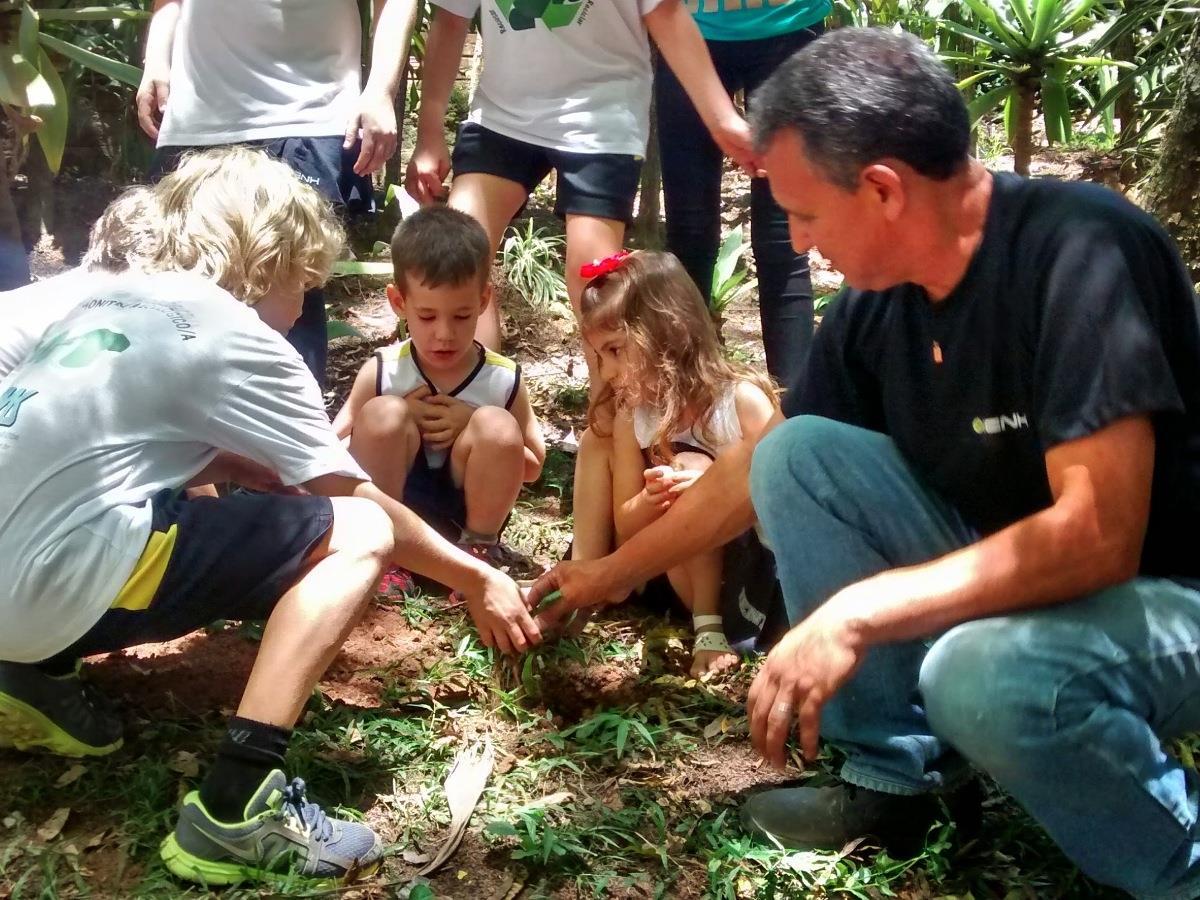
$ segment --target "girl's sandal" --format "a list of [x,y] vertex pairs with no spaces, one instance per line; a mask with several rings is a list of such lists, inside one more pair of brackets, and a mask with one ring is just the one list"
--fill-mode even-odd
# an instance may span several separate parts
[[[724,619],[718,615],[695,615],[693,619],[693,626],[695,633],[693,648],[693,661],[698,654],[706,652],[710,653],[735,655],[721,627]],[[698,630],[710,626],[717,626],[716,630]]]

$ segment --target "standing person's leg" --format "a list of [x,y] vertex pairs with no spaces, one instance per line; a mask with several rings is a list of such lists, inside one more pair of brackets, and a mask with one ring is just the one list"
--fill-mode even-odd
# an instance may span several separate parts
[[[580,275],[581,266],[592,261],[613,255],[621,250],[625,231],[624,222],[584,215],[566,215],[566,279],[568,294],[577,321],[579,321],[581,295],[587,281]],[[589,379],[589,394],[594,396],[601,382],[597,360],[591,347],[585,342],[583,348]]]
[[[804,416],[786,421],[763,438],[754,455],[751,478],[754,508],[775,552],[790,622],[796,624],[841,588],[881,571],[930,560],[970,543],[975,537],[954,510],[923,484],[891,440],[884,435],[818,417]],[[857,673],[822,710],[822,737],[844,749],[848,756],[840,775],[851,784],[891,794],[916,794],[945,787],[963,768],[932,731],[917,698],[917,678],[928,647],[922,641],[874,647]]]
[[[344,216],[347,210],[342,188],[350,186],[345,176],[345,164],[352,159],[342,150],[343,136],[281,138],[267,142],[263,148],[268,154],[289,165],[301,179],[318,191]],[[320,285],[305,292],[301,314],[287,334],[287,339],[297,351],[323,391],[326,383],[328,351],[328,320],[324,289]]]
[[[768,370],[774,379],[791,394],[796,392],[813,335],[813,293],[807,253],[796,253],[791,243],[786,214],[774,199],[766,178],[754,178],[751,183],[751,237],[758,275],[760,316]],[[740,76],[743,80],[749,106],[754,91],[785,60],[817,37],[823,29],[819,26],[763,40],[740,42],[737,57]]]
[[[454,178],[447,205],[470,215],[482,224],[488,235],[493,256],[498,250],[506,228],[527,200],[528,193],[522,185],[508,179],[486,174],[472,173]],[[474,338],[490,350],[500,351],[502,342],[502,318],[497,294],[493,293],[492,301],[479,317]]]
[[[667,250],[677,256],[707,302],[711,298],[711,284],[720,241],[721,180],[724,157],[682,86],[668,65],[657,57],[654,87],[665,211]],[[728,78],[723,42],[707,42],[718,75],[729,90],[733,90]]]
[[[554,152],[551,156],[558,178],[555,213],[566,222],[566,287],[578,322],[581,296],[587,280],[579,273],[584,264],[613,255],[622,249],[626,226],[632,218],[634,203],[638,191],[642,159],[631,155],[602,153],[596,154]],[[585,342],[584,352],[589,374],[589,390],[594,395],[599,388],[600,380],[596,360]]]
[[1188,898],[1200,895],[1200,776],[1165,750],[1163,741],[1200,728],[1200,589],[1168,580],[1139,578],[1087,598],[1028,613],[968,622],[949,631],[934,644],[921,670],[920,689],[934,730],[1015,797],[1087,875],[1141,897]]
[[[448,200],[450,206],[472,216],[482,224],[489,238],[493,255],[497,252],[506,228],[524,205],[529,195],[551,169],[544,149],[493,132],[474,123],[466,123],[460,128],[452,154],[453,180]],[[502,338],[501,315],[497,299],[493,294],[493,299],[478,321],[475,338],[487,348],[500,351]]]

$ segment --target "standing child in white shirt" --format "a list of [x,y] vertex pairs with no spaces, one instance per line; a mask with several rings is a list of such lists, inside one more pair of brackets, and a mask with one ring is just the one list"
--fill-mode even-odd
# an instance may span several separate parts
[[[753,155],[747,127],[718,80],[700,32],[680,0],[437,0],[427,42],[417,142],[405,179],[409,193],[424,204],[443,194],[442,183],[453,166],[454,178],[448,203],[476,217],[484,226],[494,253],[507,226],[549,171],[557,174],[556,214],[565,219],[567,288],[576,311],[584,282],[578,275],[582,263],[618,252],[632,214],[648,133],[652,74],[649,34],[685,87],[718,145],[741,165],[750,167]],[[484,66],[468,120],[461,126],[451,160],[443,135],[445,113],[470,19],[480,11]],[[481,319],[476,337],[489,348],[500,348],[500,314],[494,303]]]
[[545,456],[544,441],[517,363],[475,342],[476,323],[492,296],[488,280],[492,255],[484,229],[471,216],[445,206],[432,206],[415,213],[399,225],[391,242],[395,281],[386,289],[395,313],[405,319],[410,338],[376,353],[362,368],[333,426],[341,438],[349,436],[351,453],[385,492],[400,500],[468,552],[493,562],[500,561],[499,537],[523,483],[538,479]]

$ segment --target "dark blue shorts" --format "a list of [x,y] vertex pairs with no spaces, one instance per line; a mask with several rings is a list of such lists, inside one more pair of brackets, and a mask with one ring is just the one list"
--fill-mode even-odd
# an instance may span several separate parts
[[502,135],[475,123],[465,122],[460,128],[452,155],[452,168],[455,176],[466,174],[487,174],[517,182],[530,194],[552,169],[557,172],[557,191],[554,213],[563,219],[568,215],[585,215],[628,223],[632,220],[634,202],[639,186],[642,158],[624,154],[567,152],[539,146]]
[[[352,171],[360,151],[360,143],[344,151],[342,136],[290,137],[258,142],[247,142],[245,146],[263,149],[268,155],[285,163],[337,207],[352,215],[374,211],[373,188],[370,176],[359,176]],[[169,146],[158,148],[150,168],[150,180],[156,180],[177,166],[181,156],[188,151],[202,151],[211,147]]]
[[449,458],[439,469],[430,467],[423,449],[418,453],[406,480],[402,502],[444,537],[451,541],[457,541],[466,523],[466,505],[465,492],[454,484]]
[[189,499],[168,489],[152,499],[152,531],[166,534],[173,526],[178,529],[165,571],[148,607],[140,610],[110,609],[81,639],[50,661],[56,664],[140,644],[174,639],[221,619],[261,621],[267,619],[281,597],[296,583],[311,552],[333,525],[332,503],[327,497],[266,494],[233,494],[226,497]]

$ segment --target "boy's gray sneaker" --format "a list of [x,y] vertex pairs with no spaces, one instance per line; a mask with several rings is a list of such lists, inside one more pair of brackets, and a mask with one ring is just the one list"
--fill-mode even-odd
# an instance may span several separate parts
[[350,881],[373,874],[382,860],[383,846],[374,831],[364,824],[328,817],[320,807],[306,800],[304,780],[295,777],[289,785],[282,771],[272,770],[246,805],[244,822],[219,822],[208,813],[195,790],[185,797],[174,832],[164,840],[160,853],[168,869],[181,878],[207,885],[229,885],[248,880],[271,881],[297,875],[313,879]]
[[122,722],[79,677],[78,672],[62,676],[50,676],[33,665],[0,661],[0,747],[14,747],[20,750],[43,749],[64,756],[99,756],[114,752],[122,745]]

